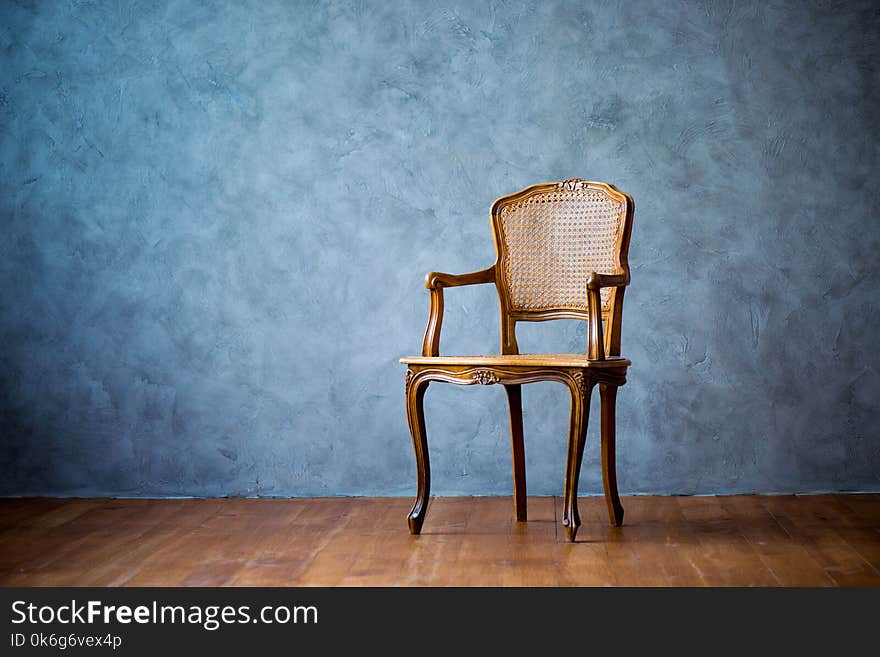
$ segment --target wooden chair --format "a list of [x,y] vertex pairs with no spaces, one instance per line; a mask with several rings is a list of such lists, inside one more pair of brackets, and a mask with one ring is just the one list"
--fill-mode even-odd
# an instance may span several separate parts
[[[611,522],[619,527],[625,515],[617,493],[615,457],[615,412],[617,388],[625,383],[629,360],[620,357],[621,322],[625,286],[631,281],[627,259],[634,205],[631,197],[609,184],[575,179],[535,185],[496,200],[490,212],[497,261],[485,270],[459,275],[429,272],[424,282],[430,293],[430,314],[420,356],[406,357],[406,408],[416,456],[418,480],[417,497],[408,518],[410,533],[419,535],[425,518],[430,491],[430,467],[422,399],[431,380],[462,385],[504,385],[508,397],[511,432],[515,510],[517,522],[527,520],[525,466],[520,385],[537,381],[560,381],[570,390],[571,407],[564,495],[563,524],[568,541],[574,541],[580,522],[577,503],[578,480],[584,448],[592,389],[598,384],[601,398],[601,447],[604,490]],[[439,344],[444,305],[444,288],[494,282],[500,301],[500,356],[439,356]],[[519,354],[515,330],[517,321],[542,321],[563,318],[588,321],[588,346],[586,354]]]

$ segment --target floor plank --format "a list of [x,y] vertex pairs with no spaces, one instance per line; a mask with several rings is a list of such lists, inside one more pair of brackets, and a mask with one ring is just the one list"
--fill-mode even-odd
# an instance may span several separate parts
[[[791,538],[805,549],[831,579],[839,586],[880,586],[880,572],[844,537],[852,527],[853,518],[844,513],[839,513],[841,507],[849,508],[849,504],[840,504],[828,496],[769,496],[761,498],[761,502]],[[872,527],[865,525],[869,532]]]
[[567,543],[561,530],[561,498],[529,497],[529,522],[516,523],[511,498],[490,497],[432,498],[421,537],[408,535],[405,519],[412,500],[400,498],[235,499],[0,499],[0,586],[685,586],[880,586],[880,495],[854,495],[678,497],[630,497],[622,499],[626,512],[624,527],[610,526],[603,497],[580,498],[579,504],[582,523],[576,544]]
[[802,586],[825,587],[834,585],[834,581],[811,555],[803,545],[798,545],[762,504],[758,496],[732,496],[719,498],[723,509],[729,514],[741,534],[758,555],[760,559],[781,586]]

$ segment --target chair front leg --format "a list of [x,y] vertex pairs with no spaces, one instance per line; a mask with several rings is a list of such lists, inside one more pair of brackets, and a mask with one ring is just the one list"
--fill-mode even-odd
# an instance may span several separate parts
[[522,409],[521,385],[504,385],[508,397],[511,432],[512,463],[513,471],[513,491],[516,520],[520,522],[527,522],[527,500]]
[[603,485],[611,525],[622,526],[624,511],[618,495],[616,475],[616,405],[617,385],[606,383],[600,383],[601,411],[601,450]]
[[423,406],[424,395],[428,386],[427,382],[415,383],[411,382],[412,376],[409,371],[407,375],[406,399],[407,417],[414,447],[418,481],[417,496],[408,517],[409,532],[414,535],[420,534],[427,510],[430,491],[430,467]]
[[574,542],[580,523],[578,508],[578,482],[582,461],[588,424],[590,401],[593,383],[586,381],[582,385],[570,386],[571,394],[571,413],[563,506],[563,523],[566,539],[570,542]]

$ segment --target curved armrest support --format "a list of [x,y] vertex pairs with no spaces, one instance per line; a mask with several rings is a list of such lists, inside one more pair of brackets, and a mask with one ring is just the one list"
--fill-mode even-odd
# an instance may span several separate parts
[[495,283],[495,265],[490,267],[476,272],[458,275],[438,272],[427,272],[425,279],[425,287],[429,289],[438,289],[446,287],[453,287],[476,284],[491,283]]
[[589,306],[589,327],[588,358],[592,360],[606,360],[605,354],[602,315],[601,288],[612,287],[622,287],[628,285],[631,279],[628,272],[617,274],[600,274],[594,271],[588,276],[587,287]]
[[430,312],[422,348],[422,356],[439,356],[439,343],[444,309],[443,288],[448,287],[453,287],[476,284],[495,283],[495,265],[476,272],[458,275],[436,272],[428,272],[425,278],[425,287],[430,291]]

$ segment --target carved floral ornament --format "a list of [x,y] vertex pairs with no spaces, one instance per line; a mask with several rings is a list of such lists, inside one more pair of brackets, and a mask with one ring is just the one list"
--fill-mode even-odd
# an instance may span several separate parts
[[582,190],[588,187],[589,182],[581,179],[569,179],[558,183],[557,186],[560,189],[565,189],[571,191]]
[[472,379],[479,382],[482,385],[489,385],[497,383],[499,379],[496,374],[488,370],[483,369],[475,371],[472,375]]

